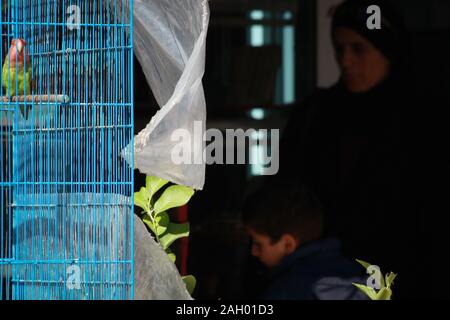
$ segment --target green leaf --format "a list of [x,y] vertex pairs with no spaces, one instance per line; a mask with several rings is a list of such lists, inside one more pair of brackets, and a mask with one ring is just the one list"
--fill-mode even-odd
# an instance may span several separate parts
[[384,287],[377,293],[375,300],[391,300],[392,292],[390,288]]
[[146,189],[148,190],[149,194],[149,198],[151,199],[158,190],[162,187],[168,183],[168,181],[157,177],[155,176],[146,176]]
[[169,249],[171,248],[167,248],[165,251],[167,254],[170,260],[174,263],[175,263],[176,259],[176,255]]
[[360,264],[367,270],[368,267],[372,265],[372,264],[369,263],[362,260],[356,259],[356,261]]
[[398,275],[392,272],[391,272],[387,274],[386,273],[385,279],[386,277],[386,287],[390,288],[393,283],[393,282],[396,277]]
[[154,226],[149,216],[147,214],[145,217],[144,215],[143,221],[151,230],[156,236],[156,229],[155,231]]
[[159,236],[165,233],[170,222],[169,215],[166,213],[168,212],[163,212],[157,215],[156,214],[155,220],[157,227],[157,232],[158,236]]
[[149,195],[147,190],[143,187],[142,187],[139,192],[135,192],[134,195],[134,204],[139,207],[140,207],[146,211],[147,212],[149,212]]
[[376,300],[377,296],[377,292],[372,288],[360,284],[354,283],[352,284],[355,286],[363,292],[372,300]]
[[189,234],[189,223],[180,224],[170,223],[169,224],[166,233],[160,238],[160,242],[164,250],[165,250],[176,240],[180,238],[187,237]]
[[182,279],[183,280],[190,295],[192,295],[193,292],[195,288],[196,284],[196,279],[195,277],[191,275],[186,275],[188,276],[183,276]]
[[194,193],[194,190],[188,187],[176,185],[167,188],[156,202],[154,206],[154,212],[159,213],[175,207],[183,206],[188,202]]
[[169,259],[173,262],[171,263],[175,263],[176,259],[176,255],[173,253],[168,253],[168,255]]

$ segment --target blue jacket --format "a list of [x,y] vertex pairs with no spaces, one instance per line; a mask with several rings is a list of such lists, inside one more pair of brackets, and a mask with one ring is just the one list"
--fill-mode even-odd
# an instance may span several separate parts
[[351,283],[357,283],[366,284],[366,277],[364,268],[356,263],[350,261],[341,255],[341,245],[340,241],[334,238],[329,238],[312,242],[301,246],[292,254],[284,258],[280,264],[272,271],[271,278],[271,283],[268,289],[262,297],[263,299],[284,300],[362,300],[368,298],[359,290]]

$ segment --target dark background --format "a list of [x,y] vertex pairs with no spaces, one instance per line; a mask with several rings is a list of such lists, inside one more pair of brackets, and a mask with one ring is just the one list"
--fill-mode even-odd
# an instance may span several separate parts
[[[329,5],[330,1],[301,0],[295,1],[275,0],[210,0],[211,15],[207,46],[206,70],[204,80],[208,117],[207,127],[220,128],[277,128],[282,130],[293,109],[300,106],[303,99],[312,93],[319,84],[320,73],[327,75],[328,70],[318,65],[321,53],[332,57],[332,52],[318,52],[318,43],[329,35],[319,27],[318,10]],[[214,299],[230,299],[250,297],[257,287],[249,281],[247,272],[252,269],[253,260],[248,257],[249,244],[239,222],[240,210],[246,194],[261,184],[265,178],[252,173],[252,167],[244,165],[212,165],[206,167],[206,180],[203,191],[197,192],[189,204],[188,211],[191,224],[187,272],[196,276],[198,283],[193,298]],[[429,105],[423,106],[423,112],[432,119],[439,118],[440,111],[449,106],[450,78],[450,0],[399,0],[394,2],[401,8],[412,37],[415,68],[420,90],[432,98]],[[136,60],[135,85],[136,133],[145,127],[158,108],[139,65]],[[444,261],[447,250],[441,251],[437,248],[430,248],[430,254],[423,259],[440,257],[431,273],[445,275]],[[444,234],[446,225],[436,222],[439,214],[431,203],[430,208],[430,233]],[[450,297],[444,285],[431,284],[427,297],[438,298]],[[144,177],[136,172],[136,190],[142,186]],[[263,119],[255,119],[252,112],[256,108],[263,113]],[[427,281],[430,274],[417,281]],[[439,244],[446,248],[446,244],[439,240]],[[262,39],[258,38],[262,31]]]

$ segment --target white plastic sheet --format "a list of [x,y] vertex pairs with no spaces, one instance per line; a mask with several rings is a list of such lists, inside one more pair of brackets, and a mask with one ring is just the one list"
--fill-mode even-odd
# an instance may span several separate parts
[[[134,0],[134,37],[135,53],[142,67],[147,80],[161,109],[146,127],[135,137],[134,148],[134,165],[142,173],[157,176],[173,182],[201,190],[204,184],[205,166],[202,153],[206,116],[206,105],[201,81],[204,73],[206,38],[209,21],[209,9],[207,0]],[[190,163],[175,164],[171,155],[182,140],[189,144],[182,149],[190,151]],[[190,141],[183,139],[173,141],[173,133],[180,129],[189,134]],[[129,162],[131,159],[131,145],[124,154]],[[197,127],[194,133],[195,123]]]
[[135,300],[192,300],[180,275],[175,265],[169,260],[165,251],[155,241],[147,230],[141,219],[134,214],[134,239],[135,243],[134,252],[134,288],[135,286],[134,295]]

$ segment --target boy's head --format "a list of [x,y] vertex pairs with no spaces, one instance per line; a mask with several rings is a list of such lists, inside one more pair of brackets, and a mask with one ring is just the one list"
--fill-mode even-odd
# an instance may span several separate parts
[[298,247],[308,242],[316,240],[320,238],[322,231],[322,211],[320,203],[310,190],[303,185],[285,182],[286,183],[271,184],[262,188],[261,190],[248,197],[243,209],[243,222],[245,227],[252,239],[252,254],[268,267],[273,267],[278,265],[284,257],[289,255],[295,251]]

